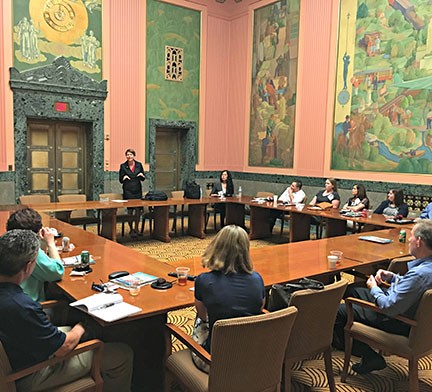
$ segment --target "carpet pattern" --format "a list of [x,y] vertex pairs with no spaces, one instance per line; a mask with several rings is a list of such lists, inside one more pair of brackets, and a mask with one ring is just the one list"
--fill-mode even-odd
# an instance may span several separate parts
[[[362,376],[351,372],[345,384],[339,380],[343,365],[343,352],[335,350],[333,354],[333,370],[335,377],[337,392],[408,392],[408,364],[405,359],[389,355],[386,359],[388,365],[385,369]],[[201,255],[215,234],[209,234],[202,240],[192,237],[179,235],[172,238],[171,242],[167,244],[150,239],[148,231],[144,233],[143,239],[133,240],[127,235],[121,239],[120,224],[118,228],[119,242],[138,251],[175,266],[181,265],[182,260]],[[323,359],[320,355],[294,364],[292,371],[291,391],[296,392],[320,392],[329,391]],[[194,307],[189,307],[174,312],[170,312],[168,316],[169,321],[177,325],[191,336],[195,314]],[[428,356],[419,361],[420,392],[432,392],[432,356]],[[251,241],[251,247],[258,247],[272,245],[281,241],[275,235],[270,241],[258,240]],[[174,338],[172,348],[176,351],[184,347]],[[355,363],[359,360],[355,357],[351,357]],[[174,391],[181,391],[177,387]]]

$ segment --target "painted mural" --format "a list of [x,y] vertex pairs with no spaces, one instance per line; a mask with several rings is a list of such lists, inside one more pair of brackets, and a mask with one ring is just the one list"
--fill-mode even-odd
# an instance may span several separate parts
[[256,10],[254,14],[252,68],[249,147],[249,165],[274,167],[293,168],[293,163],[297,75],[298,49],[299,15],[299,0],[281,0]]
[[430,22],[432,16],[431,1],[425,0],[341,0],[340,12],[335,107],[331,168],[339,170],[373,171],[426,174],[432,173],[432,26]]
[[13,0],[13,35],[14,67],[21,71],[49,64],[58,56],[63,56],[67,58],[72,66],[87,74],[95,80],[102,80],[102,36],[101,17],[102,0]]

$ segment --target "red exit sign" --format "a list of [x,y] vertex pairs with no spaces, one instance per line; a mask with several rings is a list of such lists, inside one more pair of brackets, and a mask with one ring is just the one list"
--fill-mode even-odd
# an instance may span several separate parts
[[69,103],[65,102],[55,102],[54,107],[55,111],[60,112],[68,112],[70,109]]

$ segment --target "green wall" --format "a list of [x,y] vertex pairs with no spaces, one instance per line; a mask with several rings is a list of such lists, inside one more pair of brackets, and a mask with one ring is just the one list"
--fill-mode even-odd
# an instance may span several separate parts
[[[153,0],[147,0],[147,45],[146,56],[147,68],[146,72],[147,78],[147,83],[146,87],[147,95],[146,105],[147,127],[149,118],[192,121],[198,122],[199,114],[200,49],[200,36],[201,16],[200,12]],[[165,57],[165,45],[184,48],[184,57],[183,82],[171,81],[166,81],[164,77]],[[148,137],[146,150],[148,155]]]

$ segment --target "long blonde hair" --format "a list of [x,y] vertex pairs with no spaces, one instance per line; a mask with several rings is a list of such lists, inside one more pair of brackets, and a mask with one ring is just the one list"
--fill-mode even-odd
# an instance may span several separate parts
[[244,229],[238,226],[232,225],[224,227],[217,235],[213,241],[209,244],[202,257],[202,265],[207,268],[213,271],[220,271],[226,274],[244,272],[249,274],[253,272],[253,268],[249,253],[249,239],[248,235]]

